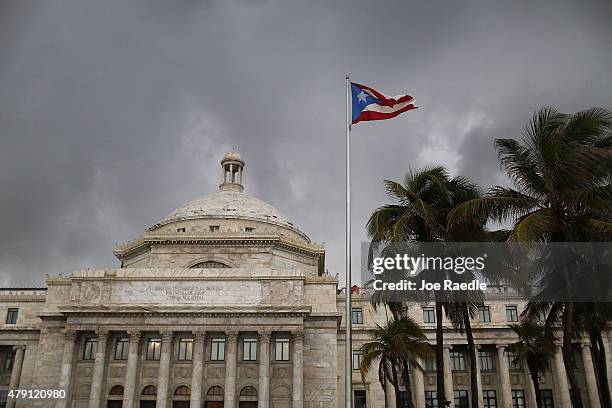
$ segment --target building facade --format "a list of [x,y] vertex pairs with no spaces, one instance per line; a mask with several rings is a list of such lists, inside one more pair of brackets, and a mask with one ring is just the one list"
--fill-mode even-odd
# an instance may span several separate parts
[[[334,408],[344,406],[344,290],[339,290],[337,277],[324,272],[325,249],[311,240],[277,209],[243,192],[243,160],[237,152],[230,152],[222,159],[220,191],[190,201],[148,229],[138,238],[113,250],[121,263],[121,268],[79,270],[69,276],[49,276],[44,288],[2,288],[0,297],[0,407],[113,408],[215,408],[219,407],[300,408]],[[535,397],[523,365],[514,366],[504,348],[514,340],[507,325],[516,319],[524,303],[508,293],[493,293],[474,325],[479,352],[479,390],[482,407],[535,407]],[[369,340],[372,329],[386,320],[385,310],[371,308],[368,293],[354,290],[352,320],[354,327],[353,362],[354,406],[360,408],[385,407],[385,394],[374,368],[363,381],[357,369],[361,357],[358,347]],[[464,336],[449,327],[444,355],[447,395],[454,395],[456,407],[468,407],[469,375]],[[569,407],[569,394],[562,360],[559,354],[542,380],[547,407]],[[575,363],[586,407],[598,408],[596,383],[588,344],[576,344]],[[417,408],[431,407],[435,398],[435,364],[423,360],[422,369],[413,367],[413,393],[418,397]],[[435,322],[429,305],[413,307],[414,318],[421,322],[433,343]],[[9,398],[7,393],[14,389],[64,391],[64,399],[52,394],[36,398]],[[393,399],[387,397],[387,407],[397,408]]]

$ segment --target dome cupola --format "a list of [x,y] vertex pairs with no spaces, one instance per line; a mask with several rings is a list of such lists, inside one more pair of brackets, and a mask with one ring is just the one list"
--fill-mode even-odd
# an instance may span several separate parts
[[242,192],[244,188],[243,185],[243,176],[244,162],[239,153],[232,149],[232,151],[227,153],[223,158],[221,162],[221,183],[219,186],[220,191],[235,191]]

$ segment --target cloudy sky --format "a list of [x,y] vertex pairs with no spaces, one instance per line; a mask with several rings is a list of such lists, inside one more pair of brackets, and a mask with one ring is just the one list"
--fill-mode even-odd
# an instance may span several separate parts
[[518,137],[535,109],[549,104],[569,113],[595,106],[612,107],[612,1],[598,1],[405,1],[192,0],[70,1],[0,0],[0,286],[44,285],[45,274],[67,273],[85,267],[118,266],[112,254],[113,245],[133,238],[187,200],[218,189],[218,161],[234,145],[246,161],[246,191],[280,208],[316,241],[326,243],[329,272],[344,274],[344,73],[350,72],[352,78],[389,94],[411,93],[420,107],[391,121],[358,124],[352,133],[354,246],[365,239],[364,225],[372,210],[386,201],[382,179],[401,179],[407,169],[434,163],[446,165],[453,173],[463,173],[485,186],[504,183],[491,142],[496,137]]

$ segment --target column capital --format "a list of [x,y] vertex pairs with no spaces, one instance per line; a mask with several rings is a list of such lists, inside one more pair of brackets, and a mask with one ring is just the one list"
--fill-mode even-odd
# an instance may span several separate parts
[[163,329],[159,331],[160,335],[161,335],[162,343],[168,343],[172,342],[174,336],[174,332],[171,330]]
[[305,332],[301,329],[300,329],[293,331],[292,334],[294,341],[299,341],[299,342],[303,341],[304,333]]
[[138,343],[140,340],[142,334],[140,330],[130,330],[126,333],[128,334],[130,343]]
[[263,331],[259,331],[259,339],[261,343],[269,343],[270,341],[271,335],[271,331],[265,330],[261,330]]
[[66,329],[64,333],[64,338],[66,342],[74,342],[76,339],[78,334],[76,330],[70,329]]
[[592,344],[586,343],[580,343],[581,350],[582,349],[590,349],[591,345]]
[[480,344],[476,344],[475,347],[475,349],[479,351],[480,349],[481,351],[482,345]]
[[453,349],[453,345],[451,344],[443,344],[443,348],[446,349],[451,350]]
[[13,348],[13,350],[24,350],[26,349],[26,345],[14,345]]
[[238,331],[234,330],[227,330],[226,333],[227,341],[233,343],[237,341],[238,337]]
[[505,349],[509,346],[506,344],[496,344],[496,348],[499,350],[505,351]]
[[105,329],[98,329],[97,331],[96,329],[96,334],[98,341],[103,342],[101,341],[106,341],[109,335],[109,331]]
[[192,332],[194,337],[194,341],[205,341],[207,336],[207,332],[203,330],[197,330]]

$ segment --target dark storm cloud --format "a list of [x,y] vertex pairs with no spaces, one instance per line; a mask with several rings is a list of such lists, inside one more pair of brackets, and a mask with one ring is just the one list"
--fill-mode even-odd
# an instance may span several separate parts
[[611,3],[604,1],[492,2],[318,1],[154,1],[59,2],[0,1],[0,285],[42,285],[46,273],[68,273],[80,267],[118,265],[110,253],[114,243],[131,239],[185,201],[217,189],[218,160],[234,145],[246,159],[246,191],[271,203],[292,217],[315,241],[326,241],[329,272],[342,274],[344,222],[344,73],[389,93],[411,92],[420,108],[390,122],[360,124],[353,129],[354,186],[354,243],[365,239],[363,227],[371,210],[386,201],[381,183],[384,178],[401,179],[406,170],[433,163],[445,164],[454,172],[462,172],[486,186],[503,182],[491,143],[495,137],[518,137],[535,108],[549,104],[570,112],[594,106],[612,106]]

